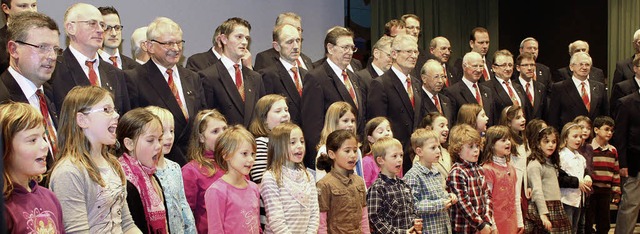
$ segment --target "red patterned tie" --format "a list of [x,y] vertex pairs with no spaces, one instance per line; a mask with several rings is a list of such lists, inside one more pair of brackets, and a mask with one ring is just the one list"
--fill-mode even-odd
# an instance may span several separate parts
[[345,69],[344,71],[343,69],[342,74],[344,83],[352,99],[355,104],[356,108],[358,108],[358,104],[356,95],[351,83],[348,75]]
[[510,82],[504,81],[502,82],[506,85],[508,92],[508,94],[510,98],[515,106],[519,106],[520,105],[509,83]]
[[477,102],[480,106],[483,106],[482,98],[481,98],[479,90],[475,82],[472,87],[475,89],[475,93],[476,93],[475,97]]
[[117,56],[111,56],[109,59],[112,61],[112,65],[117,68],[119,68],[117,60]]
[[302,96],[302,87],[298,73],[298,67],[292,67],[291,70],[293,72],[294,76],[294,80],[296,88],[300,96]]
[[88,74],[89,80],[92,86],[98,86],[98,78],[93,66],[96,61],[94,60],[92,61],[86,61],[85,63],[86,67],[87,65],[89,70]]
[[56,132],[51,120],[46,100],[41,90],[39,88],[36,92],[37,97],[38,97],[41,114],[43,115],[46,136],[49,143],[51,147],[52,155],[55,157],[57,150],[57,137]]
[[439,100],[439,98],[437,96],[437,94],[433,96],[434,103],[437,109],[440,114],[443,114]]
[[411,78],[407,76],[406,80],[407,84],[407,91],[409,98],[411,102],[412,107],[415,107],[415,102],[411,82]]
[[167,69],[166,73],[168,74],[168,85],[178,104],[181,109],[183,114],[187,120],[188,122],[189,115],[188,117],[188,113],[181,100],[180,97],[178,90],[174,82],[173,75],[172,77],[173,70],[171,69]]
[[235,74],[235,83],[238,91],[243,101],[245,100],[245,96],[243,82],[241,70],[239,68],[240,65],[238,64],[234,64]]
[[528,98],[532,106],[534,105],[534,100],[532,95],[530,91],[530,84],[528,81],[525,86],[527,98]]
[[488,73],[488,70],[486,66],[486,64],[483,58],[483,66],[482,70],[483,76],[485,81],[487,81],[491,78],[490,77]]
[[586,86],[585,82],[582,82],[581,85],[581,97],[584,104],[587,110],[590,111],[590,103],[586,88],[585,86]]

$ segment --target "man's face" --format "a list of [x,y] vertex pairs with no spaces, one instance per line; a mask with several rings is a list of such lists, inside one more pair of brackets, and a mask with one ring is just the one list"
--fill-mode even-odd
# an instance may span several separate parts
[[178,63],[182,54],[183,50],[182,36],[179,32],[172,30],[168,30],[156,29],[163,33],[157,37],[145,43],[149,54],[154,61],[166,68],[171,68]]
[[[49,80],[55,67],[57,54],[54,50],[43,51],[38,48],[25,44],[13,41],[9,41],[9,50],[12,62],[12,67],[21,74],[38,86],[43,84]],[[34,28],[30,29],[27,37],[23,42],[38,46],[52,47],[59,49],[59,32],[43,27],[41,28]]]
[[30,11],[37,12],[37,1],[35,0],[12,0],[10,4],[12,6],[7,6],[7,5],[3,3],[2,5],[2,9],[5,14],[9,16],[20,12],[26,11]]
[[79,47],[78,49],[82,51],[84,50],[95,51],[102,47],[104,39],[103,36],[104,31],[101,26],[104,22],[102,15],[96,8],[80,7],[74,10],[82,12],[77,15],[76,19],[68,23],[66,27],[68,33],[73,36],[72,43]]
[[248,52],[247,46],[250,38],[249,30],[247,27],[240,25],[236,25],[233,31],[228,35],[221,34],[221,41],[223,44],[224,49],[224,53],[228,58],[237,63],[245,56]]
[[337,39],[335,45],[328,43],[327,49],[329,53],[328,58],[342,69],[344,70],[350,64],[354,51],[355,45],[352,37],[348,36],[342,36]]
[[495,64],[492,65],[493,70],[495,73],[496,77],[500,78],[501,79],[506,80],[510,79],[513,73],[513,58],[509,56],[499,55],[499,56],[495,58]]
[[414,69],[416,64],[419,52],[418,47],[416,42],[412,40],[402,40],[398,46],[394,46],[395,51],[392,51],[392,56],[397,67],[401,69],[405,73],[407,73]]
[[433,94],[437,93],[441,91],[444,85],[444,81],[446,77],[444,73],[444,71],[441,66],[431,66],[427,65],[426,74],[421,74],[421,76],[423,83],[423,87]]
[[393,62],[393,59],[391,55],[391,49],[390,45],[388,45],[382,48],[375,48],[374,51],[374,62],[378,68],[382,69],[383,71],[387,71],[391,66]]
[[470,41],[470,47],[473,49],[471,50],[478,53],[483,57],[487,54],[490,42],[489,36],[487,32],[476,32],[475,35],[475,40]]
[[421,30],[420,27],[420,22],[414,18],[410,18],[412,17],[405,19],[406,28],[405,26],[406,32],[406,33],[417,38],[418,38],[419,35]]
[[577,52],[582,52],[589,53],[589,47],[587,43],[581,42],[576,42],[578,43],[574,43],[575,48],[572,50],[572,54],[576,53]]
[[530,40],[524,43],[522,48],[520,48],[520,53],[527,52],[532,53],[536,59],[538,56],[538,42],[533,40]]
[[298,31],[294,26],[286,25],[281,30],[279,37],[279,41],[276,43],[274,43],[274,49],[279,52],[281,58],[282,58],[290,63],[294,64],[297,59],[299,58],[300,54],[300,49],[301,39],[300,35]]
[[400,34],[404,34],[406,31],[405,27],[404,27],[401,25],[395,25],[397,26],[392,26],[391,31],[390,29],[390,34],[392,34],[388,36],[394,37]]
[[468,63],[463,63],[463,67],[464,75],[469,81],[474,82],[474,83],[478,81],[482,75],[482,71],[484,68],[484,64],[482,58],[478,56],[471,56],[467,62]]
[[449,41],[445,39],[441,39],[443,40],[437,40],[437,44],[435,48],[430,48],[430,52],[442,63],[445,63],[449,61],[451,53],[451,47]]
[[640,66],[634,65],[633,66],[633,70],[635,74],[635,77],[638,79],[640,79]]
[[532,79],[535,73],[536,69],[535,65],[535,61],[531,59],[525,59],[522,59],[520,64],[516,66],[517,70],[520,72],[520,76],[525,80],[528,81]]
[[117,14],[113,14],[103,15],[104,22],[107,26],[107,28],[111,27],[111,29],[107,29],[104,33],[104,47],[112,49],[115,49],[119,47],[122,41],[122,30],[120,20]]
[[575,62],[570,65],[570,69],[573,73],[573,76],[583,81],[587,79],[590,72],[591,66],[592,65],[590,60],[589,57],[588,58],[586,54],[584,55],[577,55],[578,57],[575,61]]

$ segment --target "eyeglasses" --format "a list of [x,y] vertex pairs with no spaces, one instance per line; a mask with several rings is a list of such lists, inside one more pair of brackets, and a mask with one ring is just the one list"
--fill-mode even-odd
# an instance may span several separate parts
[[477,69],[484,69],[484,65],[482,64],[478,64],[474,65],[464,64],[466,66],[470,68]]
[[151,41],[157,43],[163,47],[167,49],[169,49],[174,47],[174,45],[178,47],[178,48],[182,48],[185,42],[184,40],[173,42],[172,41],[168,42],[161,42],[153,39],[149,41]]
[[91,27],[93,29],[97,29],[98,25],[102,30],[106,30],[107,27],[105,23],[104,22],[100,22],[96,20],[85,20],[83,21],[71,21],[71,23],[74,23],[79,22],[84,23]]
[[397,52],[402,53],[406,53],[411,55],[412,54],[418,55],[419,53],[419,51],[417,50],[396,50]]
[[113,29],[116,31],[120,31],[125,27],[121,25],[107,25],[105,29],[105,31],[111,31]]
[[113,107],[103,107],[105,108],[91,109],[93,110],[79,111],[82,113],[86,115],[97,112],[103,112],[108,115],[112,115],[115,113],[117,113],[117,109],[116,109]]
[[521,64],[517,66],[521,67],[525,67],[528,68],[535,67],[535,64]]
[[498,65],[500,64],[494,64],[495,66],[503,68],[512,68],[514,65],[511,63],[506,63],[502,64]]
[[341,46],[336,46],[342,49],[344,51],[351,51],[355,53],[356,51],[357,53],[358,48],[352,45],[345,45]]
[[62,55],[63,51],[60,47],[56,46],[46,45],[36,45],[28,43],[21,41],[14,41],[17,43],[30,46],[39,50],[37,51],[42,54],[46,54],[52,51],[58,56]]

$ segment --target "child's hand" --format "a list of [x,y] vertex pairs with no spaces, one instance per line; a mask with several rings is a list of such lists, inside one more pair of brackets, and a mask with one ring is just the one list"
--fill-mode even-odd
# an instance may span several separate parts
[[587,174],[584,178],[585,184],[589,186],[590,188],[592,185],[592,180],[590,176],[588,175]]
[[445,209],[449,209],[453,204],[452,199],[447,199],[445,203]]
[[450,195],[451,203],[453,204],[457,203],[457,199],[458,200],[456,195],[452,193],[450,193]]
[[617,204],[620,202],[620,194],[616,193],[613,194],[612,203]]
[[620,168],[619,173],[621,177],[628,177],[628,168]]
[[591,190],[590,186],[586,185],[586,183],[584,181],[580,180],[579,183],[579,188],[581,191],[586,193],[591,191]]
[[492,232],[491,227],[488,225],[486,225],[483,229],[478,232],[478,233],[483,234],[491,234]]
[[542,223],[546,230],[551,231],[552,225],[548,218],[547,219],[547,215],[540,215],[540,220],[541,218]]

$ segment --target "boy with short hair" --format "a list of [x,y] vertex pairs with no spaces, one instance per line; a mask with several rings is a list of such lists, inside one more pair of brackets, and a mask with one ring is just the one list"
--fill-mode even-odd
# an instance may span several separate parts
[[[609,206],[611,202],[618,203],[621,194],[618,157],[617,149],[608,142],[613,137],[613,130],[615,126],[613,119],[607,116],[599,116],[593,121],[595,136],[591,143],[593,150],[593,193],[590,197],[589,206],[587,212],[586,228],[585,233],[607,233],[610,229],[610,210]],[[596,231],[593,230],[594,221],[596,225]],[[596,215],[604,217],[595,218]]]
[[441,233],[452,234],[451,223],[449,213],[449,208],[458,201],[455,195],[447,193],[445,185],[445,176],[447,173],[439,164],[439,157],[441,157],[440,144],[439,140],[440,136],[434,131],[423,129],[417,129],[411,136],[411,145],[415,153],[417,161],[403,178],[412,190],[415,204],[416,213],[423,223],[423,233]]
[[410,188],[404,181],[396,176],[401,169],[403,158],[403,148],[400,142],[394,138],[384,137],[375,142],[372,146],[372,152],[376,163],[380,168],[380,174],[369,189],[367,195],[367,204],[372,233],[405,233],[412,230],[415,216],[414,211],[414,203]]
[[462,124],[454,127],[450,133],[450,140],[449,151],[455,162],[447,179],[447,187],[450,192],[455,194],[460,201],[451,207],[451,216],[454,233],[490,233],[496,229],[493,219],[493,213],[488,186],[485,180],[483,169],[477,163],[480,152],[481,137],[477,130],[467,124]]

